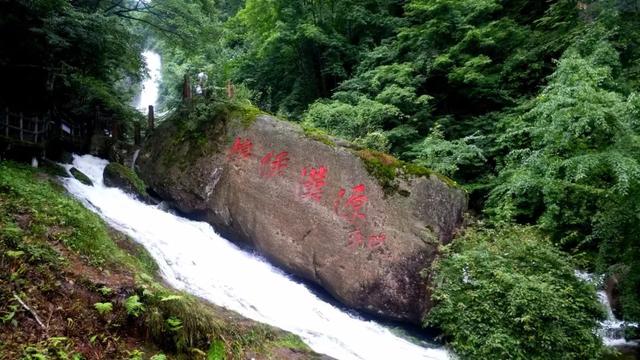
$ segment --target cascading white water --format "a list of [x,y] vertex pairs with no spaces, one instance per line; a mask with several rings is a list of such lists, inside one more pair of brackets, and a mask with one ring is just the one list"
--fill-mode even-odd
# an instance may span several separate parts
[[299,335],[313,350],[340,359],[404,359],[449,359],[451,355],[444,349],[419,346],[395,335],[388,329],[375,322],[362,320],[344,312],[319,298],[303,285],[289,279],[286,275],[263,260],[245,252],[221,237],[206,223],[187,220],[138,201],[118,189],[104,187],[102,174],[107,161],[87,155],[74,157],[73,165],[91,178],[95,186],[87,186],[72,178],[65,180],[65,187],[88,207],[97,213],[111,225],[130,236],[145,247],[157,262],[163,277],[174,287],[201,297],[255,320],[273,325]]
[[636,342],[627,341],[624,337],[624,332],[625,328],[634,327],[638,327],[639,325],[635,323],[627,322],[617,319],[614,314],[609,301],[607,294],[602,288],[603,286],[601,277],[597,277],[592,274],[579,271],[574,272],[578,278],[584,281],[593,283],[599,290],[597,292],[598,299],[605,309],[606,313],[606,319],[600,322],[600,327],[598,330],[598,334],[602,339],[604,344],[608,346],[636,346]]
[[141,112],[145,114],[147,113],[149,105],[156,106],[159,92],[158,89],[161,78],[161,58],[159,54],[151,50],[147,50],[142,53],[142,56],[148,70],[148,77],[145,78],[142,83],[142,88],[136,108]]

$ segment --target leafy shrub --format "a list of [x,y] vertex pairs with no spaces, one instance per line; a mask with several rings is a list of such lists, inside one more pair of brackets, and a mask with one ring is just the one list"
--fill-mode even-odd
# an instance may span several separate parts
[[390,148],[390,144],[388,139],[386,135],[382,132],[378,131],[374,131],[365,135],[366,136],[358,138],[353,142],[360,146],[382,152],[389,152]]
[[166,320],[166,323],[170,331],[175,332],[179,331],[182,327],[183,327],[182,322],[179,318],[172,316]]
[[304,122],[312,126],[327,130],[334,134],[350,140],[366,136],[370,133],[383,130],[385,125],[396,123],[403,116],[399,109],[392,105],[384,104],[361,96],[352,104],[334,100],[329,102],[325,101],[316,102],[310,106],[308,111],[305,116]]
[[219,340],[215,340],[211,342],[211,344],[207,353],[207,360],[221,360],[225,359],[225,347],[223,342]]
[[478,136],[471,136],[451,141],[445,140],[442,126],[436,125],[432,129],[430,134],[421,142],[414,145],[407,155],[414,157],[417,164],[427,167],[448,176],[454,176],[459,171],[461,167],[481,167],[486,161],[481,149],[472,143]]
[[510,149],[496,183],[488,198],[486,211],[495,221],[513,221],[537,224],[568,252],[584,252],[596,259],[597,272],[612,273],[617,268],[626,274],[621,283],[623,317],[628,320],[640,321],[640,304],[637,299],[640,286],[640,267],[637,261],[640,250],[637,240],[640,223],[636,220],[640,209],[640,173],[638,123],[639,102],[637,93],[626,94],[616,88],[614,73],[619,66],[618,54],[610,42],[595,36],[587,36],[564,53],[547,87],[525,107],[522,114],[505,118],[507,133],[498,140],[500,145]]
[[600,340],[594,331],[604,313],[596,298],[595,288],[575,277],[572,262],[549,242],[539,236],[535,229],[524,227],[511,227],[495,230],[469,231],[466,235],[456,240],[445,249],[445,256],[434,265],[436,273],[433,297],[436,304],[425,319],[426,324],[440,326],[456,352],[465,359],[596,359],[602,354],[603,348]]

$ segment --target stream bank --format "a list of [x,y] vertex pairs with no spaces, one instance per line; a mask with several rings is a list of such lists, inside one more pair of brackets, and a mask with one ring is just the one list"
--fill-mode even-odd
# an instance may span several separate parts
[[158,267],[145,249],[121,233],[110,228],[93,213],[67,195],[57,179],[43,172],[10,162],[0,162],[0,359],[45,358],[74,358],[80,356],[85,359],[205,359],[248,358],[321,359],[326,357],[315,354],[294,335],[275,328],[246,319],[233,312],[203,301],[191,295],[170,289],[164,285],[156,274]]

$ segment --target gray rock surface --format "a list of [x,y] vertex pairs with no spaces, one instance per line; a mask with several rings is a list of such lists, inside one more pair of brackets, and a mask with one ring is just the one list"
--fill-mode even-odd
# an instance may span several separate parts
[[377,179],[369,174],[363,161],[353,150],[338,146],[333,146],[308,138],[296,124],[261,115],[249,125],[233,119],[216,119],[196,133],[187,133],[178,121],[167,121],[157,128],[141,151],[138,161],[141,178],[155,191],[181,211],[203,217],[224,235],[234,241],[249,243],[268,259],[286,270],[321,286],[341,302],[351,307],[389,319],[418,323],[431,305],[428,286],[428,273],[424,274],[437,255],[437,245],[450,241],[463,222],[463,214],[466,209],[466,194],[440,176],[404,177],[398,181],[401,190],[386,194]]

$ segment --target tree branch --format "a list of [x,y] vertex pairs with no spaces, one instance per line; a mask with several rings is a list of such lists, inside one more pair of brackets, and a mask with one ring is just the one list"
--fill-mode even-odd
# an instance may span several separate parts
[[183,40],[187,39],[178,32],[171,29],[165,28],[161,26],[147,20],[139,18],[124,14],[118,14],[117,16],[141,22],[153,27],[163,32],[169,33]]
[[25,304],[19,296],[14,292],[13,294],[14,298],[18,301],[23,308],[30,312],[40,326],[41,326],[46,332],[47,328],[42,322],[34,310],[32,310],[29,306]]

